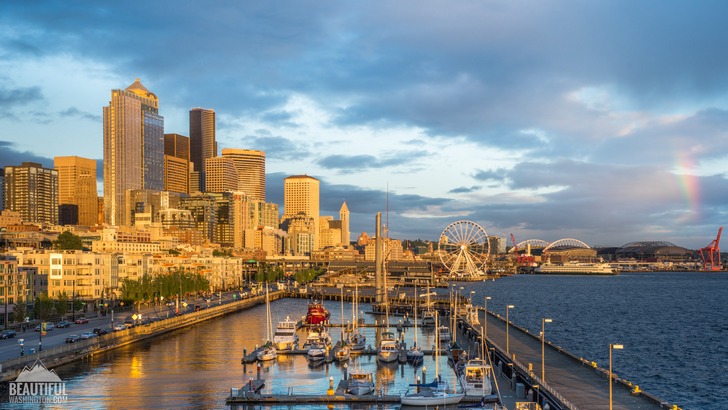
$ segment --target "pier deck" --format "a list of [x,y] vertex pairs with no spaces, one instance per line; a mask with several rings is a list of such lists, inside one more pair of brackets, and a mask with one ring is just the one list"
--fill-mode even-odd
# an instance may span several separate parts
[[[547,343],[545,347],[545,384],[540,380],[541,358],[541,344],[539,335],[531,334],[511,324],[509,328],[509,349],[511,356],[515,355],[516,368],[519,364],[528,370],[528,364],[532,364],[533,370],[528,378],[533,385],[541,385],[557,392],[574,407],[580,409],[609,409],[609,394],[608,373],[602,368],[595,367],[592,363],[574,356],[560,348]],[[613,386],[613,409],[670,409],[674,407],[645,392],[633,394],[632,390],[635,386],[615,376],[616,381]],[[492,347],[496,347],[501,353],[496,360],[505,361],[506,331],[506,324],[504,319],[488,313],[487,338]],[[481,310],[480,320],[482,324],[483,314]],[[600,364],[608,369],[608,364]],[[457,343],[462,343],[460,337]],[[476,329],[480,333],[481,327]],[[506,362],[500,366],[507,366]]]

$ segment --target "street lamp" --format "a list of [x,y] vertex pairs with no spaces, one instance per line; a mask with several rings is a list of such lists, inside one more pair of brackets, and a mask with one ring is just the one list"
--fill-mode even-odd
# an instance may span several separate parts
[[542,349],[541,350],[542,355],[541,360],[541,382],[543,383],[545,380],[545,366],[544,361],[545,363],[545,323],[551,323],[553,319],[547,318],[542,318],[541,341],[541,345]]
[[612,389],[613,380],[612,382],[613,377],[612,368],[612,349],[617,349],[621,350],[625,347],[621,344],[610,344],[609,347],[609,409],[612,410]]
[[506,351],[509,358],[510,360],[509,341],[509,310],[515,307],[514,305],[507,305],[506,308]]
[[492,299],[488,296],[487,295],[484,299],[484,313],[483,334],[483,341],[487,340],[487,317],[488,313],[487,308],[487,301]]

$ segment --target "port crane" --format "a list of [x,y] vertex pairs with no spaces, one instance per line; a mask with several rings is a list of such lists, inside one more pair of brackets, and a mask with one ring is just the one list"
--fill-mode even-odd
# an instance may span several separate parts
[[720,251],[719,244],[722,231],[723,227],[721,226],[718,231],[716,239],[712,240],[709,245],[703,248],[699,249],[700,254],[703,261],[703,270],[710,271],[717,271],[723,269],[720,260]]

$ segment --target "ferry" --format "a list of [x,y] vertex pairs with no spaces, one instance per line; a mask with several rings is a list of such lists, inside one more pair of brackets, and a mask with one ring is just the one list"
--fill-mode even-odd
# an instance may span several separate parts
[[546,274],[563,274],[586,275],[616,275],[619,273],[617,269],[608,263],[600,262],[589,263],[574,261],[570,261],[565,263],[555,263],[547,262],[542,264],[535,269],[535,273]]

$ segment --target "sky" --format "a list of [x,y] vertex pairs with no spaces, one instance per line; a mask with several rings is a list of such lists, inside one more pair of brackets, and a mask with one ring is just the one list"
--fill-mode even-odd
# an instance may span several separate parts
[[3,1],[0,5],[0,167],[31,160],[51,167],[54,156],[74,155],[103,160],[103,107],[109,104],[111,90],[127,88],[137,78],[158,97],[166,132],[189,135],[188,111],[197,106],[216,110],[218,148],[260,149],[266,153],[267,201],[283,204],[283,178],[305,173],[321,180],[321,215],[337,216],[344,200],[350,210],[352,239],[364,231],[373,236],[376,212],[382,212],[391,238],[436,240],[449,225],[465,219],[479,224],[489,236],[550,241],[573,237],[593,247],[620,246],[633,241],[667,241],[693,250],[710,244],[728,213],[728,25],[728,3],[721,1],[488,1],[352,1],[200,2],[171,0],[147,2],[41,1]]

